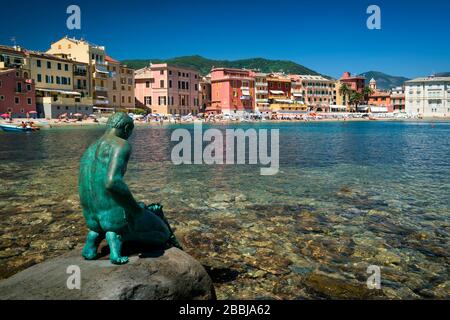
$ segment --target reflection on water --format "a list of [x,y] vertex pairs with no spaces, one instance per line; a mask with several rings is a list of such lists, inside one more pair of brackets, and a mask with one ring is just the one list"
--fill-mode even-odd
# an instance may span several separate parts
[[[259,166],[217,166],[195,165],[174,166],[170,160],[170,135],[175,126],[138,128],[130,140],[133,146],[133,155],[129,164],[126,180],[138,199],[147,202],[161,202],[185,249],[205,265],[215,280],[219,298],[271,298],[275,299],[376,297],[399,298],[448,298],[450,290],[448,272],[450,192],[450,123],[433,123],[356,122],[352,123],[269,123],[237,126],[241,128],[280,128],[280,173],[275,176],[259,176]],[[73,248],[84,241],[85,229],[77,194],[77,180],[79,160],[85,148],[103,133],[102,127],[45,130],[37,134],[0,134],[0,173],[1,177],[0,202],[1,227],[0,250],[0,276],[6,277],[26,267]],[[382,291],[367,290],[366,284],[368,265],[381,266]],[[216,126],[222,130],[228,127]]]

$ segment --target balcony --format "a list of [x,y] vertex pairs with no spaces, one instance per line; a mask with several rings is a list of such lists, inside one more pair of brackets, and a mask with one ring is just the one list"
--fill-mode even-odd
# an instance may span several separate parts
[[257,82],[256,81],[255,86],[263,87],[267,87],[268,85],[268,83],[266,82]]
[[87,76],[87,71],[85,70],[74,70],[74,76],[80,76],[84,77]]
[[107,92],[107,88],[102,86],[95,86],[94,89],[95,91],[102,92]]
[[268,90],[262,90],[256,89],[256,94],[268,94]]

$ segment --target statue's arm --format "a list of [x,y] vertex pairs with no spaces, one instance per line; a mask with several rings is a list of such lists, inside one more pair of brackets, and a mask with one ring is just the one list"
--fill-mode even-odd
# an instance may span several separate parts
[[108,174],[106,182],[106,188],[120,205],[126,209],[127,213],[136,214],[140,214],[144,212],[144,210],[137,202],[134,198],[131,192],[126,184],[123,180],[123,175],[125,171],[126,166],[131,153],[131,149],[129,145],[125,145],[121,147],[116,149],[111,160],[110,165],[108,170]]

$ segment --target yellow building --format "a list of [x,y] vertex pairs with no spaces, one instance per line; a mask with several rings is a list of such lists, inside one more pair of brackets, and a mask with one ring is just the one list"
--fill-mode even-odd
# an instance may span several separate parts
[[89,94],[90,90],[88,84],[88,75],[81,72],[75,74],[75,70],[87,69],[87,65],[46,53],[31,51],[26,51],[27,60],[30,72],[30,78],[35,81],[36,96],[37,112],[47,118],[57,118],[63,114],[72,115],[76,114],[89,115],[93,113],[93,101]]
[[[105,50],[105,47],[92,44],[82,39],[79,40],[65,37],[51,44],[51,48],[47,52],[53,54],[60,55],[64,55],[68,58],[78,62],[82,62],[88,65],[91,76],[91,89],[94,100],[94,105],[98,108],[104,109],[107,108],[134,108],[134,71],[129,72],[125,66],[121,66],[119,62],[108,57]],[[124,77],[125,84],[121,84]],[[121,73],[123,68],[125,73]],[[130,89],[128,83],[131,82]],[[131,81],[127,80],[132,77]],[[124,90],[121,89],[124,85]]]

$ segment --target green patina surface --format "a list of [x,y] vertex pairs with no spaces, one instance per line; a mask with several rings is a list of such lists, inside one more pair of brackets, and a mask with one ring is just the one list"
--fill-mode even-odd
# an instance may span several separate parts
[[129,241],[136,242],[153,247],[180,246],[163,214],[161,205],[157,204],[146,205],[136,201],[123,179],[131,153],[131,146],[127,140],[130,136],[134,127],[133,121],[126,113],[116,113],[108,120],[106,132],[102,137],[88,148],[81,159],[79,179],[79,194],[84,216],[89,230],[82,255],[85,259],[92,260],[98,257],[97,251],[101,241],[106,238],[110,251],[110,261],[115,264],[123,264],[128,262],[128,257],[121,255],[122,243]]

